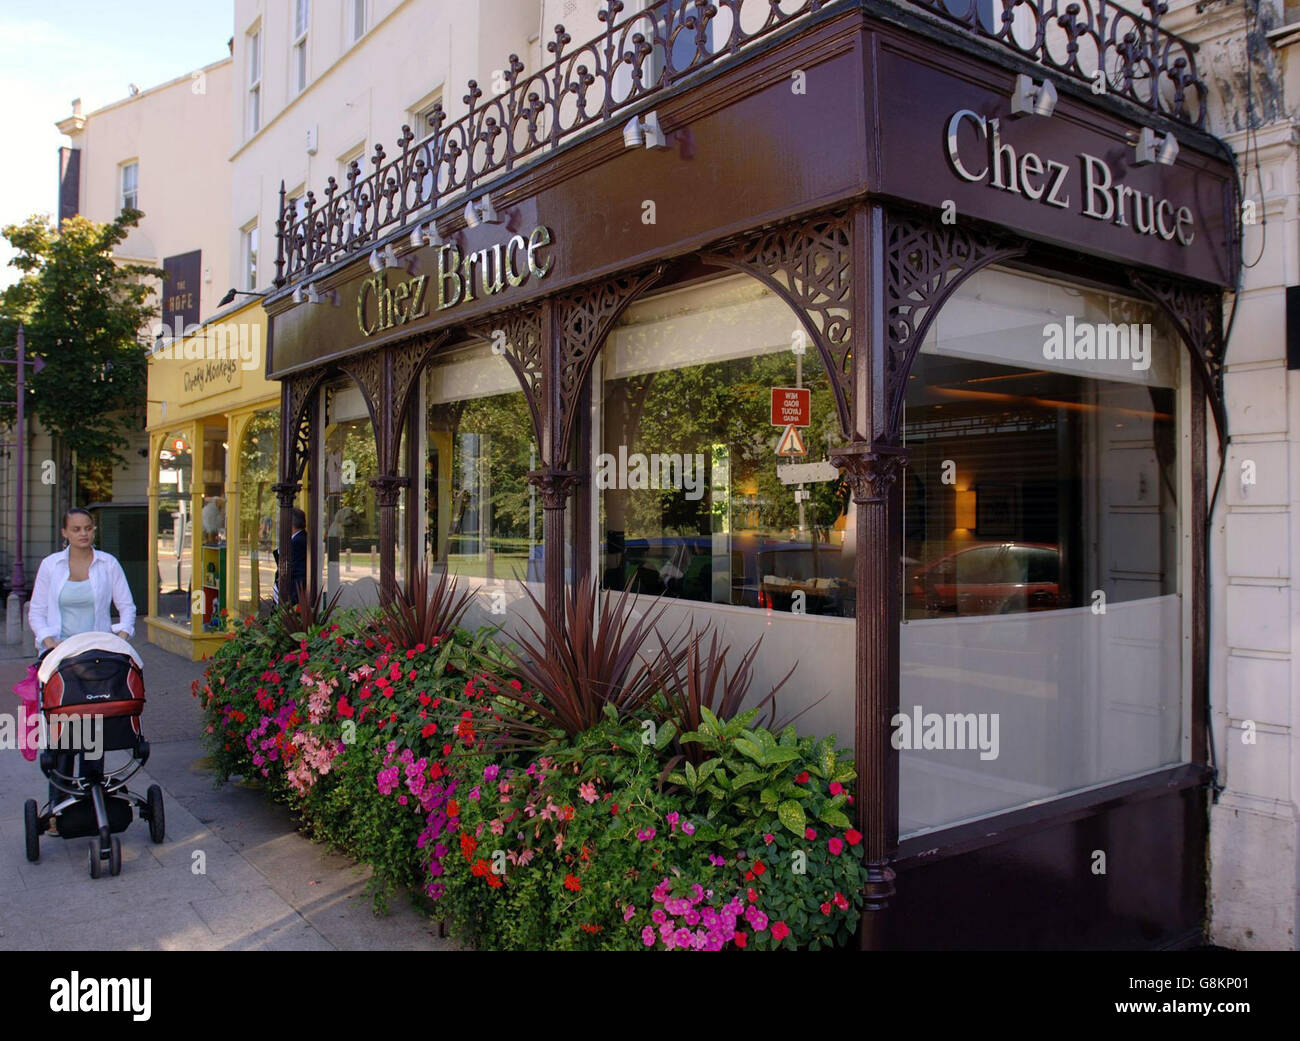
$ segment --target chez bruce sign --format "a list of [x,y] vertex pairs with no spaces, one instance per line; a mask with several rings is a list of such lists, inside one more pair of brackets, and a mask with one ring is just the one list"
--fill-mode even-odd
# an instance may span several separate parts
[[430,314],[445,311],[458,305],[501,293],[508,287],[520,287],[531,277],[540,281],[551,270],[552,260],[543,255],[543,250],[553,242],[550,228],[538,224],[527,237],[516,233],[506,241],[476,250],[465,250],[454,244],[444,244],[436,248],[436,266],[432,273],[419,273],[391,282],[386,270],[362,281],[356,291],[355,311],[358,330],[366,337],[427,318]]
[[1052,115],[1011,115],[1011,74],[964,55],[949,52],[941,62],[919,53],[923,44],[903,39],[882,44],[875,76],[878,84],[906,84],[878,106],[878,171],[869,181],[881,195],[918,204],[936,213],[944,224],[961,228],[976,220],[988,228],[1001,227],[1102,260],[1146,268],[1222,286],[1236,284],[1235,229],[1237,204],[1231,169],[1196,130],[1175,128],[1171,132],[1179,145],[1174,163],[1137,162],[1141,123],[1100,102],[1063,90]]

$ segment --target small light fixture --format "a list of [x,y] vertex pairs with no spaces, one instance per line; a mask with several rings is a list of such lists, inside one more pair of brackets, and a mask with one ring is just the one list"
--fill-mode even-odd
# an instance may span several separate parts
[[657,149],[665,149],[669,147],[666,136],[660,126],[656,111],[651,111],[642,116],[633,117],[624,127],[623,134],[626,148],[643,147]]
[[955,491],[955,519],[954,527],[959,529],[972,530],[977,526],[977,492],[973,489]]
[[1135,164],[1142,165],[1153,163],[1169,166],[1173,165],[1179,152],[1179,146],[1176,138],[1171,132],[1161,137],[1152,128],[1145,127],[1139,132],[1135,147]]
[[1058,94],[1053,82],[1045,78],[1041,84],[1037,84],[1029,74],[1017,74],[1011,98],[1011,116],[1035,115],[1049,117],[1053,114],[1058,100]]
[[464,217],[467,225],[473,229],[483,224],[499,224],[503,222],[493,206],[490,197],[490,193],[485,193],[479,201],[472,200],[466,203]]
[[390,268],[398,268],[403,266],[395,251],[391,242],[384,245],[383,250],[373,249],[369,257],[369,266],[373,272],[378,273]]
[[335,289],[324,293],[320,292],[313,283],[308,283],[305,287],[301,285],[295,287],[291,298],[295,304],[300,304],[305,302],[309,304],[337,303],[338,294]]
[[422,224],[418,224],[411,232],[409,241],[412,248],[418,248],[425,245],[440,247],[445,244],[433,220]]

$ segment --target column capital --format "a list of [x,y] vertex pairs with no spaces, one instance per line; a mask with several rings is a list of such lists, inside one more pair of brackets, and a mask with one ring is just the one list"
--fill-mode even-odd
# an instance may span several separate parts
[[528,472],[527,477],[529,483],[537,487],[541,495],[544,510],[563,510],[571,493],[584,477],[580,472],[553,467],[546,467],[541,469]]
[[878,442],[854,442],[832,448],[829,454],[831,463],[843,471],[851,489],[853,501],[859,505],[882,501],[886,499],[893,484],[900,479],[906,464],[906,451],[901,445]]
[[401,491],[410,485],[410,479],[404,476],[394,475],[382,475],[368,481],[369,485],[376,490],[377,505],[386,508],[395,507],[399,501]]
[[278,482],[272,485],[272,490],[276,495],[280,508],[289,508],[293,506],[295,498],[301,490],[301,483],[294,481],[289,482]]

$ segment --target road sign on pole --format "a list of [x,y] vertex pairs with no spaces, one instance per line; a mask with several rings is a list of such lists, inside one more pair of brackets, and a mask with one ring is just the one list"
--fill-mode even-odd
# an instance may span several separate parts
[[807,454],[805,445],[797,427],[788,424],[784,430],[778,443],[776,451],[778,455],[791,456],[802,456]]
[[771,425],[778,426],[807,427],[811,425],[811,389],[796,387],[772,387],[771,392]]

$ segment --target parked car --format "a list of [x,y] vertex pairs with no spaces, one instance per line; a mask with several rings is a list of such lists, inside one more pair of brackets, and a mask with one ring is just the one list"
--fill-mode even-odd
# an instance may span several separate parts
[[1039,543],[1001,542],[976,544],[962,548],[910,573],[907,582],[907,606],[910,612],[919,612],[929,617],[945,615],[980,615],[1050,610],[1063,606],[1060,584],[1061,556],[1059,546]]

